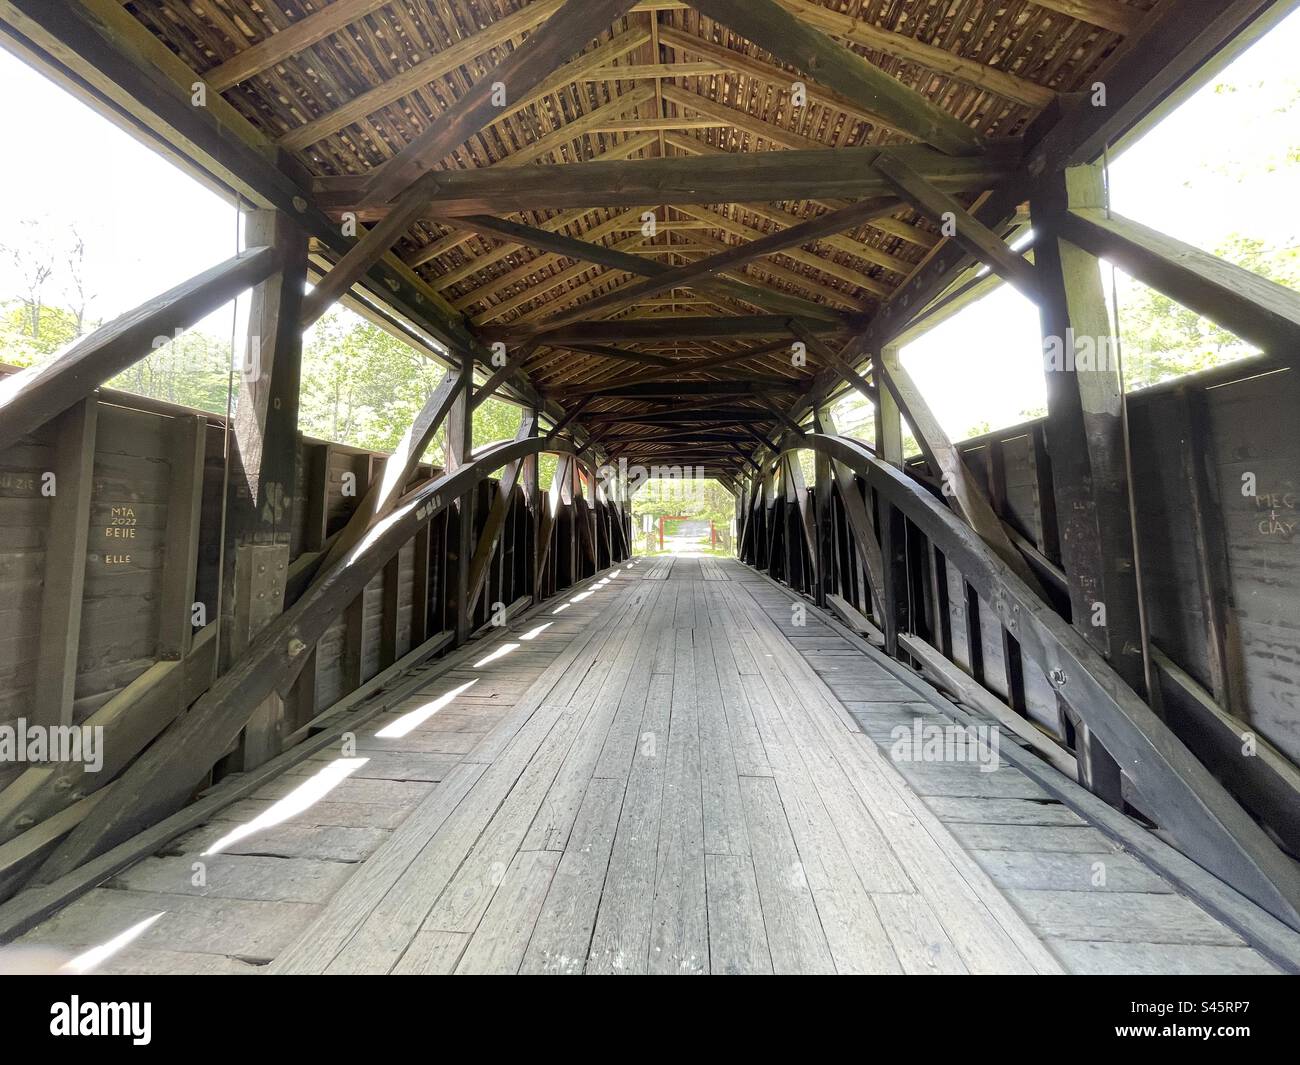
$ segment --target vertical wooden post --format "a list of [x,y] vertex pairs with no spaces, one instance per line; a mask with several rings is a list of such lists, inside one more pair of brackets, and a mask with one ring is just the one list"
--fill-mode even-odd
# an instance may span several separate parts
[[1032,459],[1040,530],[1038,544],[1040,551],[1050,560],[1060,562],[1060,540],[1050,456],[1047,447],[1045,431],[1041,423],[1034,426],[1032,437]]
[[[900,409],[892,393],[885,387],[878,387],[877,392],[878,399],[875,411],[875,442],[877,455],[881,460],[901,468],[903,463],[903,453]],[[888,347],[877,353],[873,360],[873,365],[880,365],[887,359],[896,359],[897,347]],[[878,385],[883,375],[875,374]]]
[[[466,642],[471,631],[471,613],[468,607],[469,568],[474,545],[474,516],[477,491],[472,489],[456,502],[458,516],[454,549],[448,549],[448,559],[451,569],[448,589],[454,604],[456,645]],[[469,353],[463,353],[459,376],[458,393],[447,419],[446,444],[446,472],[451,473],[469,461],[473,448],[473,429],[472,400],[474,363]]]
[[412,613],[411,618],[411,647],[416,648],[432,635],[429,630],[429,608],[431,568],[430,563],[431,529],[429,524],[425,524],[413,539],[414,556]]
[[882,625],[886,653],[896,658],[899,651],[898,636],[900,632],[910,632],[912,628],[906,550],[906,519],[902,512],[886,499],[876,496],[879,508],[880,540],[883,567],[882,596],[883,612]]
[[[537,537],[541,527],[543,502],[539,488],[539,454],[532,454],[523,461],[522,479],[526,520],[526,533],[520,546],[527,570],[527,590],[534,606],[541,601],[541,576],[539,568],[540,561],[537,549]],[[540,432],[539,411],[535,408],[530,412],[534,423],[534,436]]]
[[32,723],[44,727],[72,724],[76,681],[84,583],[88,548],[98,407],[98,400],[93,394],[49,423],[55,438],[53,479],[41,478],[41,486],[52,485],[46,536],[38,651],[38,667],[32,694]]
[[[365,607],[366,593],[364,589],[344,610],[345,632],[343,646],[343,687],[345,692],[352,691],[364,682],[365,634]],[[355,476],[355,490],[356,506],[360,508],[372,481],[373,457],[369,455],[353,455],[351,459],[352,471]]]
[[398,659],[400,602],[401,551],[391,557],[382,572],[382,600],[379,661],[379,670],[385,669]]
[[[1128,491],[1123,416],[1124,398],[1097,259],[1080,248],[1053,236],[1052,217],[1073,208],[1099,208],[1105,205],[1101,171],[1097,166],[1081,166],[1058,175],[1031,205],[1035,227],[1043,236],[1034,249],[1041,288],[1040,306],[1048,403],[1047,440],[1051,461],[1062,559],[1067,578],[1074,626],[1138,694],[1149,697]],[[1122,804],[1119,768],[1080,721],[1079,766],[1085,785],[1114,805]],[[1055,679],[1063,699],[1070,703],[1069,677]]]
[[166,542],[161,595],[158,659],[163,660],[180,660],[188,653],[193,630],[192,615],[198,557],[208,422],[206,418],[197,415],[178,417],[171,424],[171,472],[168,496]]
[[[239,375],[239,398],[234,419],[230,487],[227,503],[227,565],[224,580],[222,659],[219,668],[223,670],[284,607],[298,442],[297,421],[301,373],[302,335],[299,326],[306,276],[307,237],[288,217],[270,210],[249,212],[244,222],[247,245],[275,245],[281,252],[282,268],[253,290],[244,355]],[[284,729],[284,706],[279,696],[271,696],[252,715],[232,767],[247,771],[279,753]]]
[[[306,552],[319,552],[323,550],[328,535],[328,497],[332,447],[328,444],[312,445],[310,452],[304,455],[303,469],[306,480],[306,516],[303,545]],[[295,703],[295,727],[311,719],[316,713],[317,648],[313,645],[296,681],[293,693]]]
[[1182,439],[1183,471],[1191,507],[1192,532],[1206,641],[1207,667],[1211,690],[1217,702],[1226,710],[1244,720],[1250,720],[1241,669],[1239,634],[1222,515],[1215,481],[1211,474],[1212,427],[1204,390],[1187,387],[1178,390],[1179,421]]
[[569,519],[568,523],[569,535],[567,546],[569,565],[569,584],[577,583],[581,571],[580,534],[578,523],[583,520],[578,505],[578,499],[580,495],[580,475],[576,458],[568,466],[566,490],[562,499],[568,509]]
[[[826,597],[839,591],[836,579],[836,545],[833,497],[832,466],[829,458],[819,451],[815,455],[814,518],[813,522],[816,548],[815,568],[816,578],[816,602],[821,607],[826,607]],[[822,404],[814,410],[814,426],[818,433],[832,433],[834,428],[827,428],[827,412]]]

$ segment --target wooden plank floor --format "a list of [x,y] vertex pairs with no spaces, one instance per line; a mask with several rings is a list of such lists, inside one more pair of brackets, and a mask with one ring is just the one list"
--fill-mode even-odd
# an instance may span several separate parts
[[[1003,758],[994,772],[982,772],[969,762],[939,761],[915,762],[890,760],[915,794],[1016,907],[1068,972],[1084,974],[1268,974],[1278,970],[1229,928],[1177,890],[1144,862],[1121,848]],[[882,673],[881,666],[809,611],[802,624],[792,623],[790,593],[742,567],[735,574],[773,625],[781,630],[824,686],[842,702],[863,731],[888,757],[899,727],[912,730],[917,722],[943,725],[972,719],[937,708],[921,680]],[[1003,730],[1001,743],[1019,742]]]
[[[357,734],[354,747],[321,753],[209,824],[79,900],[24,938],[81,953],[133,930],[137,938],[102,962],[101,971],[360,973],[756,973],[779,972],[972,973],[1087,971],[1268,971],[1271,967],[1240,940],[1009,767],[987,774],[967,764],[894,765],[880,743],[894,725],[936,712],[911,689],[812,617],[802,618],[785,593],[735,561],[668,556],[628,566],[519,626],[486,654],[420,688]],[[1104,892],[1090,887],[1102,855],[1109,873]]]

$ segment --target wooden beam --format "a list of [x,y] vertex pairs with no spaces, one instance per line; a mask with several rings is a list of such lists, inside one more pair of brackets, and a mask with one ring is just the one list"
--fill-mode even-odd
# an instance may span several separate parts
[[[872,616],[882,624],[886,614],[883,596],[885,581],[882,549],[863,494],[859,489],[854,471],[842,462],[831,459],[830,464],[851,535],[866,574]],[[829,410],[820,412],[818,432],[830,435],[839,435]]]
[[[302,335],[298,326],[307,273],[307,234],[279,211],[251,212],[246,221],[247,240],[276,248],[281,267],[253,289],[238,388],[224,520],[228,564],[222,576],[221,608],[222,628],[218,630],[218,669],[222,671],[283,608],[286,598],[293,511],[292,495],[297,476],[298,415],[301,380]],[[251,769],[279,753],[285,732],[285,706],[278,693],[256,708],[242,734],[230,768]]]
[[[564,485],[572,478],[573,456],[565,454],[558,458],[551,486],[542,502],[539,531],[537,541],[537,556],[536,569],[539,574],[544,573],[550,550],[560,506],[564,505]],[[549,433],[547,439],[551,438]]]
[[208,86],[218,91],[223,91],[295,56],[303,50],[387,5],[392,0],[337,0],[325,7],[307,14],[286,28],[272,33],[261,41],[240,50],[231,58],[208,70],[202,77]]
[[[644,276],[652,280],[669,277],[677,272],[675,268],[644,259],[628,253],[523,224],[491,216],[475,215],[459,219],[460,223],[481,231],[509,237],[519,242],[553,253]],[[838,313],[809,301],[776,292],[767,291],[748,283],[711,277],[706,283],[699,286],[702,290],[719,294],[727,298],[737,299],[777,312],[800,314],[836,321],[845,320]],[[729,272],[720,265],[713,273]],[[599,301],[580,307],[585,317],[585,309]]]
[[[693,317],[577,322],[547,334],[545,342],[550,345],[566,346],[572,343],[614,343],[628,341],[721,338],[758,338],[790,335],[790,316],[774,315],[751,315],[726,317]],[[489,341],[499,339],[507,342],[530,338],[538,333],[536,329],[518,330],[509,328],[501,330],[485,330],[482,336]],[[804,319],[805,327],[816,334],[839,332],[843,327],[835,323]]]
[[967,705],[987,715],[1025,742],[1042,756],[1047,762],[1072,779],[1077,779],[1077,759],[1053,737],[1005,703],[923,639],[911,634],[899,634],[899,645],[920,663],[924,672],[937,686],[950,692]]
[[560,433],[564,429],[582,413],[594,397],[587,396],[582,398],[578,404],[566,411],[561,419],[555,423],[545,438],[548,442],[558,437]]
[[[816,573],[815,597],[819,606],[826,607],[828,597],[839,593],[839,559],[836,552],[837,542],[836,519],[833,502],[832,462],[827,455],[814,453],[815,481],[813,488]],[[818,432],[833,431],[830,413],[823,408],[818,408],[814,413],[814,424]]]
[[686,62],[645,63],[607,66],[596,69],[575,80],[591,82],[613,82],[662,78],[687,78],[729,74],[734,68],[728,62]]
[[490,77],[480,78],[450,109],[410,142],[367,189],[365,203],[384,203],[406,187],[428,166],[441,161],[452,150],[492,121],[501,107],[496,101],[496,85],[504,86],[509,98],[519,99],[531,91],[562,63],[580,52],[591,40],[635,6],[635,0],[566,0],[536,32],[498,64]]
[[[550,252],[543,255],[529,258],[507,273],[490,279],[456,301],[458,309],[465,310],[486,302],[490,308],[474,319],[474,324],[481,324],[479,318],[498,316],[498,307],[508,304],[513,299],[499,298],[501,294],[553,265],[557,265],[566,257]],[[450,285],[472,277],[499,260],[497,253],[503,248],[509,249],[508,254],[527,251],[525,244],[510,240],[439,279],[440,284]],[[610,233],[617,232],[625,219],[640,219],[641,211],[633,209],[592,227],[583,236],[583,241],[594,243]],[[552,221],[559,222],[562,218],[564,227],[590,212],[569,212]],[[639,242],[639,235],[614,244],[615,251],[624,251],[633,247]],[[546,279],[547,284],[565,274],[565,280],[578,275],[562,270]],[[541,231],[554,233],[563,226],[548,224]],[[579,263],[582,272],[589,270],[589,266]],[[535,292],[539,297],[545,289]]]
[[667,368],[675,364],[676,360],[664,356],[595,344],[587,345],[554,345],[549,343],[545,347],[559,347],[582,354],[632,363]]
[[471,462],[414,490],[328,578],[310,587],[301,598],[261,632],[235,666],[221,677],[188,714],[184,714],[125,772],[116,785],[115,802],[101,805],[75,830],[45,868],[46,875],[57,876],[103,852],[182,806],[211,765],[230,745],[256,708],[294,673],[291,663],[317,642],[347,604],[363,593],[365,586],[418,530],[498,469],[542,448],[540,440],[502,443],[481,451]]
[[[489,565],[510,512],[516,486],[518,485],[524,459],[505,467],[499,481],[498,492],[489,513],[470,562],[467,588],[466,611],[471,612],[475,609],[486,583]],[[526,411],[515,439],[522,440],[535,436],[537,427],[535,416]]]
[[[1048,412],[1046,425],[1063,564],[1066,572],[1074,627],[1139,695],[1151,693],[1148,649],[1144,630],[1128,486],[1123,390],[1110,333],[1110,323],[1098,260],[1065,240],[1046,237],[1036,244],[1035,255],[1043,282],[1040,306]],[[1052,217],[1072,207],[1099,205],[1104,195],[1100,168],[1086,166],[1058,175],[1045,193],[1031,202],[1032,213]],[[1113,804],[1121,799],[1116,751],[1098,750],[1087,735],[1080,745],[1080,769],[1086,785]],[[1083,343],[1094,350],[1078,358]]]
[[932,185],[904,163],[894,159],[884,158],[878,161],[877,169],[895,185],[899,193],[936,221],[952,227],[953,238],[1031,300],[1038,296],[1033,266],[1019,253],[1012,249],[994,233],[975,218],[955,199]]
[[1105,258],[1132,276],[1292,366],[1300,365],[1300,293],[1101,207],[1080,207],[1043,220],[1053,233],[1097,257]]
[[254,247],[207,270],[104,325],[42,365],[27,368],[0,382],[0,450],[11,445],[23,436],[91,394],[97,386],[146,356],[157,336],[174,337],[251,286],[267,278],[279,265],[279,253],[271,247]]
[[275,248],[280,268],[253,288],[233,429],[238,444],[237,497],[248,504],[242,508],[263,530],[286,534],[291,519],[286,512],[296,477],[297,418],[301,388],[301,332],[297,329],[307,272],[307,236],[291,219],[279,211],[269,210],[248,213],[245,223],[246,238],[250,243]]
[[31,689],[32,724],[44,727],[72,725],[90,521],[99,401],[92,395],[63,412],[51,426],[55,434],[53,479],[44,478],[41,492],[48,504],[38,635],[36,670]]
[[1030,588],[1046,596],[1033,572],[1008,537],[985,495],[968,470],[960,453],[931,411],[922,394],[893,351],[883,351],[875,364],[878,378],[891,394],[901,413],[916,434],[927,461],[936,476],[942,480],[944,495],[975,531],[1016,575]]
[[[557,11],[565,0],[534,0],[523,8],[495,19],[480,31],[454,43],[385,80],[280,138],[278,142],[285,149],[299,150],[366,118],[398,100],[421,90],[541,25]],[[557,89],[556,79],[548,79],[532,92],[518,98],[492,120],[498,122]],[[589,69],[581,57],[574,61],[571,73],[579,75]],[[597,61],[603,64],[609,60],[602,55]]]
[[[503,381],[515,371],[515,366],[507,361],[502,364],[479,388],[475,389],[470,405],[471,411],[475,410],[490,398]],[[516,358],[519,363],[526,361],[528,355],[521,352]],[[537,345],[525,345],[526,349]]]
[[703,396],[763,394],[775,390],[795,390],[800,383],[794,378],[746,378],[737,380],[674,381],[654,383],[611,385],[596,393],[603,398],[626,398],[671,397],[680,395]]
[[334,566],[340,564],[372,527],[390,513],[404,494],[433,438],[447,417],[457,398],[460,374],[449,371],[427,397],[425,403],[390,454],[385,459],[381,473],[368,488],[347,524],[339,534],[317,570],[318,579]]
[[[603,160],[513,169],[491,168],[428,171],[412,188],[410,198],[419,200],[407,214],[413,219],[429,211],[446,218],[483,213],[501,215],[547,208],[561,209],[684,203],[691,204],[818,199],[854,199],[893,194],[893,185],[874,168],[881,158],[898,158],[937,187],[952,193],[987,187],[1012,173],[1020,153],[1018,144],[996,145],[981,157],[950,157],[923,145],[834,148],[624,160]],[[366,222],[393,215],[397,206],[357,204],[357,184],[352,178],[321,182],[321,199],[336,211],[351,210]]]
[[[478,494],[476,481],[470,490],[459,495],[454,502],[456,520],[454,544],[449,544],[447,555],[449,574],[447,581],[448,606],[454,613],[454,627],[457,645],[463,644],[473,631],[472,610],[468,600],[469,576]],[[455,380],[455,389],[447,419],[444,468],[451,474],[471,464],[473,451],[473,415],[471,405],[473,386],[473,368],[466,360]]]
[[[711,59],[719,66],[767,83],[789,92],[793,81],[788,70],[670,26],[664,25],[659,28],[659,41],[678,52],[689,52]],[[884,118],[834,91],[815,83],[807,85],[809,100],[837,110],[858,121],[895,132],[902,132]],[[668,65],[670,70],[694,66],[679,59],[678,63]]]
[[1086,23],[1106,29],[1120,35],[1129,35],[1137,29],[1148,14],[1117,0],[1033,0],[1036,5]]
[[883,114],[889,122],[950,154],[975,154],[981,150],[983,141],[974,130],[862,57],[829,39],[822,31],[791,14],[774,0],[690,0],[691,4],[703,14],[733,30],[803,72],[809,74],[867,110]]
[[707,408],[682,408],[677,404],[673,404],[671,409],[646,412],[632,411],[591,414],[586,420],[587,424],[596,425],[612,423],[656,424],[686,422],[696,422],[716,424],[744,419],[768,420],[765,413],[755,408],[731,407],[716,407],[710,404]]
[[937,545],[984,602],[1004,602],[1003,615],[1028,660],[1057,677],[1056,684],[1070,693],[1070,701],[1132,774],[1146,806],[1161,828],[1199,863],[1293,927],[1300,926],[1300,872],[1212,775],[1072,627],[1011,572],[987,544],[946,507],[904,473],[876,460],[852,441],[838,438],[815,441],[834,457],[863,473],[874,491],[890,500],[924,536]]
[[869,20],[838,12],[812,0],[779,0],[782,7],[805,22],[833,36],[868,49],[895,56],[924,67],[938,74],[954,78],[1035,109],[1046,107],[1054,98],[1054,91],[1024,78],[985,64],[978,60],[962,57],[945,48],[923,42],[912,36],[879,27]]
[[[454,217],[440,223],[453,228],[450,234],[409,254],[404,260],[412,268],[419,267],[461,246],[478,235],[476,231],[464,226]],[[440,288],[444,289],[521,249],[523,245],[510,241],[504,241],[485,251],[473,256],[470,262],[459,268],[439,273],[435,279]],[[628,138],[600,153],[596,158],[613,159],[628,159],[657,141],[656,135],[647,134]],[[546,219],[539,227],[553,232],[560,231],[592,214],[596,208],[577,208]],[[595,239],[589,231],[583,235],[591,241]],[[636,229],[641,224],[638,219]]]
[[750,261],[789,248],[812,242],[826,235],[850,229],[870,218],[897,210],[898,202],[891,198],[866,201],[801,223],[693,264],[665,271],[659,275],[618,289],[598,299],[586,302],[577,309],[544,322],[543,329],[558,328],[592,314],[603,313],[674,288],[691,286],[715,273],[731,271]]
[[1183,476],[1189,504],[1188,516],[1204,625],[1206,669],[1214,699],[1230,714],[1246,718],[1249,714],[1241,657],[1240,634],[1225,531],[1226,526],[1219,498],[1215,463],[1213,423],[1205,390],[1191,386],[1178,389],[1176,407],[1181,444]]
[[[659,381],[680,379],[682,375],[717,369],[763,356],[787,347],[785,340],[753,348],[731,352],[696,360],[671,360],[668,367],[626,378],[618,382],[619,387]],[[599,393],[612,385],[610,381],[599,381],[566,386],[566,395],[580,395],[590,393]]]
[[166,542],[159,607],[158,659],[163,661],[183,659],[190,651],[193,633],[193,609],[203,521],[202,510],[209,422],[203,415],[174,418],[169,436],[170,467],[167,506]]
[[[799,248],[785,248],[775,254],[817,271],[814,276],[787,269],[770,260],[750,265],[777,280],[825,294],[823,299],[844,301],[860,310],[867,310],[868,303],[845,294],[831,287],[828,279],[838,279],[877,299],[889,297],[893,290],[891,286],[867,275],[859,269],[844,266],[827,257]],[[748,241],[763,239],[765,233],[717,210],[690,205],[675,205],[674,209],[711,227]],[[799,217],[760,211],[754,212],[764,216],[784,227],[804,222]],[[716,250],[720,252],[731,250],[726,242],[718,241]]]
[[804,329],[801,323],[792,324],[792,331],[806,347],[813,357],[826,366],[830,367],[874,405],[879,403],[878,390],[870,384],[834,352],[830,346]]
[[492,121],[499,107],[495,101],[497,84],[520,96],[530,91],[561,62],[580,51],[590,37],[628,10],[636,0],[568,0],[544,25],[499,65],[492,79],[479,79],[456,105],[440,116],[405,148],[365,190],[365,203],[384,203],[404,188],[401,199],[379,224],[365,234],[321,280],[306,301],[303,319],[304,330],[316,319],[394,245],[407,228],[421,215],[427,202],[419,181],[407,187],[428,161],[437,162]]

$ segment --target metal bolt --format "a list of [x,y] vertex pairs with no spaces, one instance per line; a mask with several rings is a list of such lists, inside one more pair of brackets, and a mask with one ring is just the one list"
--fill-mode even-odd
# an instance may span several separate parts
[[1049,680],[1058,687],[1066,685],[1068,678],[1063,670],[1056,668],[1049,671]]

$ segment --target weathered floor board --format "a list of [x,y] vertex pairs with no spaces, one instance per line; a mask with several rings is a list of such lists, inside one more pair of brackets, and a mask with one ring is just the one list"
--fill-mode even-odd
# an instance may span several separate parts
[[495,650],[424,685],[360,729],[348,750],[324,752],[57,914],[26,937],[79,954],[138,928],[135,940],[101,962],[100,971],[363,973],[836,973],[1267,972],[1273,968],[1237,936],[1008,764],[990,773],[968,762],[895,762],[889,755],[893,728],[945,719],[911,687],[812,617],[801,618],[785,593],[735,561],[660,557],[631,565],[519,625]]

